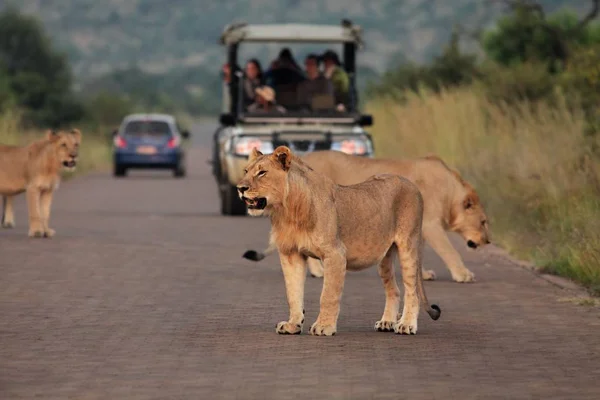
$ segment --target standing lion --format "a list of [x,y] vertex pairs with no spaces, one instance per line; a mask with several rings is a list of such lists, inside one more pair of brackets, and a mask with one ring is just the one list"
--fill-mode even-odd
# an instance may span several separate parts
[[69,132],[48,131],[45,138],[24,146],[14,146],[0,145],[0,194],[3,198],[2,226],[6,228],[14,228],[14,213],[12,203],[13,197],[26,191],[29,217],[29,237],[52,237],[56,232],[49,227],[50,210],[53,194],[60,182],[60,173],[61,169],[73,170],[76,166],[82,135],[79,130],[74,129]]
[[[424,200],[423,235],[425,240],[442,259],[456,282],[475,282],[475,274],[466,268],[460,255],[454,248],[445,231],[452,231],[460,234],[471,248],[475,249],[486,244],[490,243],[489,224],[484,208],[475,189],[461,177],[459,173],[447,166],[439,157],[433,156],[404,160],[374,159],[348,155],[338,151],[315,151],[302,156],[303,160],[315,170],[326,175],[336,183],[342,185],[349,185],[361,182],[373,175],[386,173],[400,175],[415,183],[421,192]],[[251,250],[247,251],[244,257],[257,262],[276,249],[271,245],[262,254]],[[318,277],[323,277],[322,267],[317,260],[308,259],[309,269],[312,275]],[[423,270],[423,279],[428,280],[435,279],[434,271]]]
[[[280,334],[300,334],[304,323],[304,287],[306,276],[306,261],[310,256],[323,262],[324,278],[318,318],[310,329],[310,334],[331,336],[336,333],[341,297],[344,285],[346,270],[357,271],[376,265],[384,285],[386,301],[382,319],[374,325],[377,331],[394,331],[399,334],[416,334],[420,300],[424,303],[431,318],[437,320],[442,310],[436,305],[429,306],[423,285],[421,268],[423,200],[418,188],[407,179],[393,175],[378,175],[356,185],[339,186],[326,176],[315,171],[286,147],[281,145],[270,156],[253,149],[243,178],[237,186],[240,198],[245,202],[251,216],[269,215],[271,222],[271,242],[277,247],[283,272],[290,311],[289,320],[278,323],[275,331]],[[404,288],[404,304],[402,314],[398,322],[400,295],[393,268],[393,259],[395,251],[400,255]]]

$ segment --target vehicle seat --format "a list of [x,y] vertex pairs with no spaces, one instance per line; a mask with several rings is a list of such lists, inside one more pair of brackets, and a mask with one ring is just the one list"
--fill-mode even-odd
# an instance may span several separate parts
[[275,86],[276,98],[276,103],[288,109],[292,109],[297,107],[297,97],[296,99],[297,83],[288,83],[286,84],[282,84]]
[[314,94],[311,99],[311,109],[314,111],[326,111],[335,109],[335,99],[333,95],[327,94]]

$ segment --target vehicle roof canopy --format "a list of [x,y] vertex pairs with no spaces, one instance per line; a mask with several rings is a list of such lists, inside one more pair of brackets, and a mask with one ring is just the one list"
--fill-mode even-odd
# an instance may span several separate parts
[[224,30],[220,38],[220,43],[224,45],[229,45],[244,42],[293,42],[300,43],[304,42],[341,43],[353,43],[362,46],[361,30],[360,26],[354,25],[349,21],[345,20],[339,25],[299,24],[295,23],[281,24],[253,24],[239,23],[227,25]]

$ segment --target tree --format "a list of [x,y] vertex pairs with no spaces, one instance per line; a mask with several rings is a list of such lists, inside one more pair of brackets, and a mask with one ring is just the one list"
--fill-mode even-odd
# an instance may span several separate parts
[[55,127],[82,117],[83,109],[75,100],[71,94],[72,74],[65,55],[55,50],[39,23],[35,18],[24,15],[13,9],[9,8],[0,14],[0,66],[8,80],[10,89],[14,95],[17,105],[27,110],[26,118],[39,125],[47,125]]
[[592,35],[591,21],[597,16],[600,9],[600,0],[592,0],[591,10],[580,20],[573,14],[564,12],[556,14],[552,17],[547,17],[542,6],[538,2],[531,0],[497,0],[507,5],[512,12],[510,16],[505,16],[498,21],[497,28],[483,35],[482,44],[488,57],[503,65],[508,66],[531,61],[547,63],[550,72],[558,72],[563,70],[576,44],[583,44],[593,39],[598,41],[598,35]]

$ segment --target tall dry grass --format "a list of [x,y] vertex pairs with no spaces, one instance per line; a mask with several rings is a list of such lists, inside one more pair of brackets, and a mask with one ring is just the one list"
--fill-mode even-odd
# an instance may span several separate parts
[[[81,129],[83,136],[82,143],[80,148],[79,161],[75,174],[83,173],[106,168],[110,165],[110,141],[106,133],[108,130],[98,132],[87,130],[85,126],[73,126]],[[23,145],[43,137],[44,133],[42,130],[22,130],[21,115],[17,110],[6,110],[0,114],[0,144]],[[65,173],[64,178],[72,177],[72,173]]]
[[600,140],[583,135],[585,124],[582,110],[571,110],[564,101],[553,105],[520,103],[515,107],[492,104],[475,87],[443,92],[438,95],[423,93],[411,96],[401,105],[391,100],[381,99],[370,102],[367,107],[375,120],[373,135],[378,157],[414,157],[434,153],[459,170],[476,188],[483,200],[490,218],[493,240],[512,253],[533,261],[547,270],[577,280],[600,295],[600,159],[596,151]]

